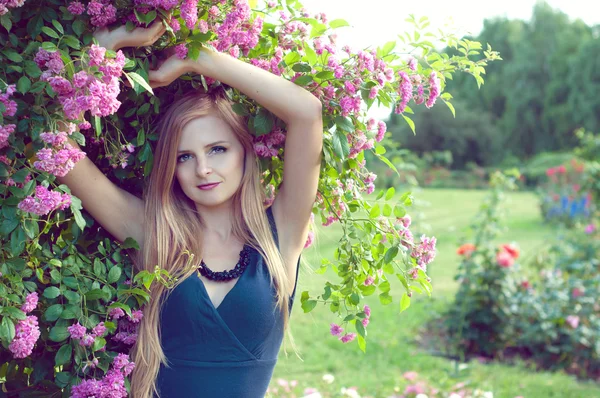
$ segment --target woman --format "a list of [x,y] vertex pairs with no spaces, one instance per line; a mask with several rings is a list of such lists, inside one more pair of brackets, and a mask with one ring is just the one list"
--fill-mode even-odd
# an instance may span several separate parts
[[[231,104],[224,96],[190,93],[172,104],[158,126],[159,136],[152,171],[142,200],[116,187],[85,157],[62,181],[81,199],[84,207],[100,224],[120,241],[132,236],[141,245],[135,263],[142,269],[153,270],[157,264],[179,278],[176,287],[170,291],[158,283],[152,289],[153,300],[146,306],[133,356],[136,368],[132,376],[132,397],[264,397],[272,374],[294,297],[300,255],[308,234],[308,225],[318,183],[322,145],[321,102],[310,93],[289,81],[227,55],[203,49],[197,61],[169,58],[156,70],[149,73],[150,85],[154,88],[168,85],[184,73],[198,73],[238,89],[284,121],[287,127],[283,182],[272,205],[265,212],[256,155],[244,120],[232,111]],[[124,46],[150,45],[164,33],[162,25],[157,23],[148,29],[139,28],[128,34],[123,26],[111,32],[105,29],[94,34],[101,45],[115,51]]]

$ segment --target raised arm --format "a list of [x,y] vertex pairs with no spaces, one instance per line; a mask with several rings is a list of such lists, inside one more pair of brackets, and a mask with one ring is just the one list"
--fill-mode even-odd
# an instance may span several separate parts
[[[68,186],[72,193],[80,199],[84,208],[111,234],[119,241],[124,241],[127,237],[131,237],[137,241],[141,250],[144,239],[143,225],[144,217],[144,205],[141,199],[118,187],[107,178],[89,158],[85,157],[64,177],[57,177],[59,182]],[[97,31],[93,34],[100,46],[115,51],[126,46],[136,46],[149,45],[156,41],[165,31],[165,27],[158,21],[148,29],[138,28],[131,32],[126,32],[124,25],[112,31],[104,28]],[[69,142],[73,147],[80,148],[77,143],[69,138]]]
[[273,113],[285,122],[287,126],[283,183],[273,205],[273,210],[280,234],[280,244],[292,257],[294,253],[299,255],[307,238],[310,215],[316,195],[320,168],[323,135],[321,102],[305,89],[283,78],[232,57],[203,48],[197,61],[187,60],[179,60],[173,55],[156,71],[149,71],[150,86],[155,87],[167,85],[182,74],[188,72],[195,72],[218,80],[239,90]]

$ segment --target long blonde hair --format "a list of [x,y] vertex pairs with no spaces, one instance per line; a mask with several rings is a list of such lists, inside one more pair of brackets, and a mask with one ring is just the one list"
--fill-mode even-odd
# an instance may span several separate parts
[[[134,261],[138,268],[153,272],[156,265],[166,270],[181,282],[195,272],[195,268],[188,266],[189,260],[184,253],[191,253],[197,260],[196,265],[202,257],[203,224],[194,204],[184,193],[175,177],[177,150],[183,128],[193,119],[211,114],[220,116],[232,129],[245,151],[245,168],[240,187],[233,197],[234,209],[232,231],[235,237],[257,249],[265,260],[277,293],[277,305],[283,314],[284,330],[288,327],[289,319],[288,274],[281,255],[273,238],[268,219],[263,205],[265,194],[259,179],[259,164],[253,148],[253,141],[243,119],[232,110],[231,102],[221,93],[211,94],[195,91],[187,94],[172,104],[157,127],[159,135],[152,170],[144,194],[145,209],[144,242]],[[159,321],[161,308],[168,290],[165,286],[154,282],[151,288],[151,300],[145,307],[136,344],[132,350],[133,361],[137,363],[131,379],[131,397],[148,398],[154,393],[158,395],[156,380],[161,363],[166,365],[166,359],[160,343]]]

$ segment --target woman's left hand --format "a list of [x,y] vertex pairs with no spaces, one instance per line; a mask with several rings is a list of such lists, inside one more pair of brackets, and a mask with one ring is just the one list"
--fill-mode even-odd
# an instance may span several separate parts
[[148,74],[149,83],[152,88],[167,86],[184,74],[192,71],[192,69],[190,61],[186,59],[180,59],[177,55],[173,54],[166,59],[156,70],[150,70]]

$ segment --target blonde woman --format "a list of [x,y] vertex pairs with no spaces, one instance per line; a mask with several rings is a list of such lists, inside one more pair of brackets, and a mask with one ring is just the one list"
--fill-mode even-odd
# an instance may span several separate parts
[[[296,287],[299,259],[307,237],[310,215],[317,189],[322,147],[321,103],[306,90],[282,78],[227,55],[204,49],[197,61],[169,58],[156,70],[149,73],[152,88],[168,85],[184,73],[198,73],[238,89],[284,121],[287,127],[283,183],[271,207],[265,210],[257,160],[245,121],[232,111],[231,104],[223,94],[188,93],[172,103],[157,126],[158,138],[152,171],[142,199],[115,187],[87,157],[61,180],[80,198],[85,209],[120,242],[131,236],[141,245],[135,264],[141,269],[153,270],[157,264],[179,278],[174,289],[158,285],[152,287],[152,301],[146,306],[133,356],[136,366],[132,376],[132,397],[263,397],[267,389],[287,325]],[[127,34],[123,27],[110,32],[105,29],[95,35],[102,46],[115,50],[122,47],[152,44],[165,30],[159,23]],[[185,251],[194,254],[191,268]]]

